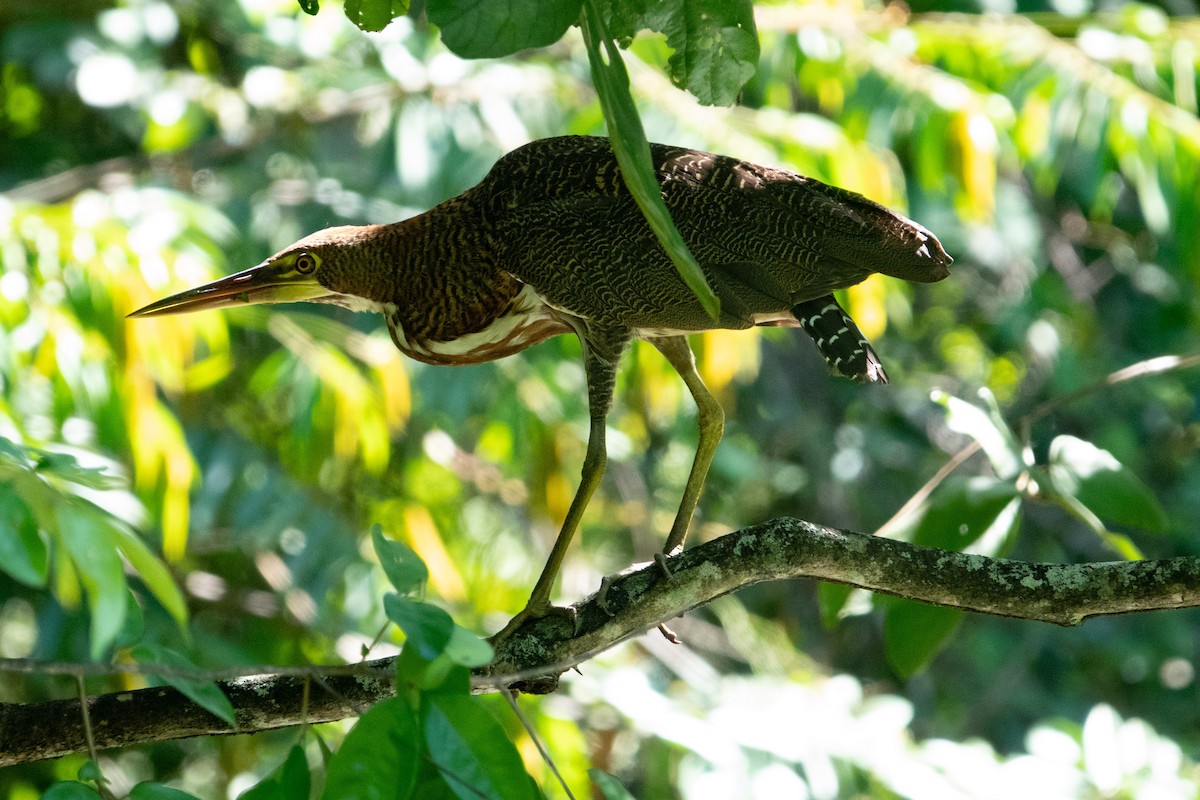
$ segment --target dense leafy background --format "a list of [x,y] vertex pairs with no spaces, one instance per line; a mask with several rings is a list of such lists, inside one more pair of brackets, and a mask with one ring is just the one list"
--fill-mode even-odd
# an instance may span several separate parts
[[[421,211],[475,183],[500,154],[535,137],[604,131],[577,28],[549,48],[495,60],[462,60],[418,13],[365,36],[335,6],[310,17],[288,2],[213,0],[179,4],[102,1],[64,6],[14,2],[0,8],[0,656],[129,661],[162,646],[205,666],[354,661],[385,619],[386,582],[366,535],[373,522],[414,548],[429,565],[428,595],[466,627],[487,633],[521,606],[573,491],[584,446],[586,407],[577,343],[563,337],[496,364],[450,370],[403,361],[375,318],[304,308],[253,309],[128,323],[123,315],[152,299],[258,262],[306,232],[332,224],[391,221]],[[688,83],[670,30],[634,39],[626,59],[649,137],[782,165],[864,193],[927,224],[958,260],[951,280],[924,288],[871,279],[844,299],[887,363],[893,385],[864,388],[829,378],[809,342],[792,331],[713,333],[695,337],[702,373],[730,414],[701,508],[700,539],[780,514],[875,531],[975,435],[985,446],[888,533],[1020,558],[1068,562],[1195,553],[1200,497],[1196,371],[1162,372],[1035,413],[1040,405],[1144,358],[1196,352],[1200,145],[1196,71],[1200,42],[1191,4],[1092,6],[1084,0],[1046,7],[998,2],[976,5],[842,5],[759,7],[760,63],[734,110],[702,107],[670,82]],[[591,662],[555,696],[525,705],[571,785],[585,793],[589,766],[613,772],[640,797],[819,796],[1195,796],[1200,754],[1195,611],[1096,621],[1077,631],[942,612],[794,582],[756,587],[681,620],[682,648],[650,636]],[[692,412],[680,382],[648,345],[628,353],[610,426],[610,471],[564,574],[562,597],[592,592],[602,574],[651,555],[671,523],[695,441]],[[235,796],[261,779],[298,786],[294,732],[155,745],[107,755],[101,766],[118,797],[142,780],[168,781],[201,797]],[[0,771],[0,793],[33,798],[55,778],[75,779],[82,757]],[[69,680],[6,675],[0,701],[25,702],[74,692]],[[515,719],[493,707],[549,795],[558,792]],[[114,690],[122,681],[89,679],[90,691]],[[456,4],[428,3],[433,18]],[[335,744],[345,725],[321,730]]]

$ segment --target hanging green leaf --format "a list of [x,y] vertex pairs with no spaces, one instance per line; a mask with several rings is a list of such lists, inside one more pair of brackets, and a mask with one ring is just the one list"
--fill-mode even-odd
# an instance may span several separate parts
[[[363,31],[372,32],[381,31],[394,19],[407,13],[409,8],[408,0],[345,0],[344,9],[346,16],[358,27]],[[316,6],[316,0],[312,3]]]
[[448,48],[463,58],[491,58],[510,55],[521,50],[546,46],[558,41],[579,16],[582,0],[507,0],[503,2],[480,2],[476,0],[428,0],[426,8],[430,20],[440,28],[443,40]]
[[688,249],[663,202],[660,188],[656,180],[647,139],[631,94],[628,75],[618,48],[608,34],[592,0],[585,0],[582,27],[593,80],[609,132],[610,140],[624,180],[634,199],[688,287],[694,292],[709,315],[715,320],[719,314],[719,302],[695,259]]

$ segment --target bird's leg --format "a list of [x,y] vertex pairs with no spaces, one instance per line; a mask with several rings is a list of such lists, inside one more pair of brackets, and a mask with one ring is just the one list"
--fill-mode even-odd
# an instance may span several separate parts
[[[691,470],[676,517],[662,552],[663,559],[681,551],[713,457],[724,431],[724,411],[706,387],[696,369],[695,359],[685,336],[673,336],[650,340],[682,377],[698,408],[699,441]],[[656,555],[656,560],[669,576],[664,560]]]
[[600,483],[606,467],[606,418],[611,405],[617,363],[629,335],[618,330],[608,334],[584,329],[578,333],[582,346],[588,387],[590,427],[581,481],[541,574],[524,609],[511,619],[501,631],[490,638],[493,643],[503,641],[528,620],[541,618],[551,611],[550,597],[554,583],[569,546],[592,496]]

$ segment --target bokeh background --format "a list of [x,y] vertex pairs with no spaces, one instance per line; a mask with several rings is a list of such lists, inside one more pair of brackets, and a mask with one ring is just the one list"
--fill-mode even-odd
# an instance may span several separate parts
[[[204,667],[356,661],[381,625],[384,582],[365,535],[373,523],[411,545],[431,566],[429,595],[469,628],[489,634],[523,604],[576,485],[586,437],[586,399],[578,343],[564,336],[497,363],[459,368],[425,367],[396,353],[379,319],[335,309],[281,306],[130,322],[124,315],[152,300],[252,265],[314,229],[410,217],[476,183],[499,155],[537,137],[605,132],[576,28],[555,46],[505,59],[465,61],[448,52],[418,11],[375,35],[357,31],[334,5],[311,18],[285,0],[4,2],[0,22],[0,656],[62,662],[126,660],[135,642],[176,648]],[[844,293],[843,302],[882,354],[892,385],[863,387],[829,376],[813,346],[799,331],[710,332],[694,337],[702,374],[729,414],[693,533],[697,541],[780,515],[875,532],[972,439],[950,424],[934,390],[986,407],[985,388],[1035,464],[1046,464],[1054,437],[1070,434],[1106,450],[1157,497],[1101,532],[1028,487],[983,540],[990,551],[1021,559],[1072,562],[1196,554],[1200,493],[1196,370],[1167,371],[1080,396],[1036,416],[1037,407],[1145,359],[1200,350],[1195,276],[1200,272],[1200,123],[1196,116],[1200,29],[1193,4],[893,3],[832,2],[758,6],[762,61],[736,109],[702,107],[667,80],[662,37],[639,36],[626,56],[649,138],[782,166],[869,195],[930,227],[957,260],[949,281],[918,287],[876,277]],[[639,797],[1194,797],[1200,792],[1197,611],[1095,620],[1076,630],[979,616],[955,618],[915,656],[872,597],[797,582],[757,585],[679,620],[680,647],[651,634],[589,662],[553,696],[523,701],[572,786],[585,786],[588,765],[614,773]],[[637,343],[626,356],[609,425],[609,471],[565,567],[559,597],[571,601],[595,590],[602,575],[651,557],[669,528],[694,450],[694,410],[680,381],[652,347]],[[118,794],[140,780],[162,779],[205,798],[234,797],[277,764],[295,732],[158,744],[106,754],[104,767]],[[938,486],[949,525],[976,512],[971,480],[991,479],[989,460],[974,454]],[[0,770],[0,794],[25,799],[78,770],[82,757]],[[9,674],[0,683],[2,702],[72,696],[71,679]],[[85,531],[99,526],[127,549],[97,567]],[[497,705],[535,777],[548,775],[519,726]],[[87,680],[95,692],[139,684],[129,677]],[[166,569],[134,563],[138,536]],[[399,635],[390,633],[371,655],[394,653]]]

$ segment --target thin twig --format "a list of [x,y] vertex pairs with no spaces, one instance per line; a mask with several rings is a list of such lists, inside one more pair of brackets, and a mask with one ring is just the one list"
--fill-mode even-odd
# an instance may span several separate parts
[[515,692],[507,691],[500,692],[505,698],[508,704],[534,743],[543,759],[559,782],[567,796],[571,800],[575,800],[574,796],[549,753],[542,740],[519,707],[514,696]]

